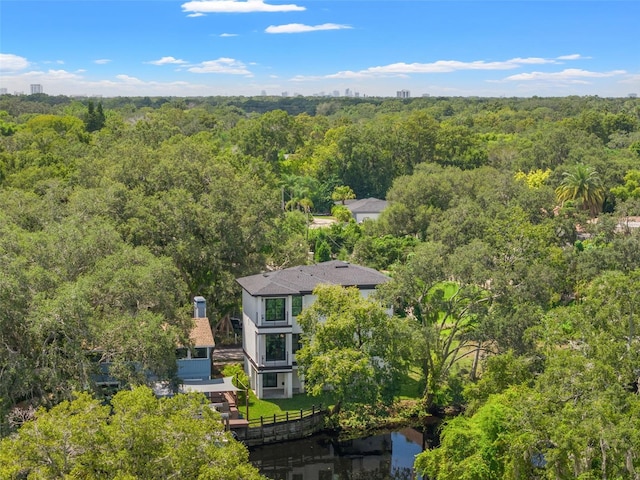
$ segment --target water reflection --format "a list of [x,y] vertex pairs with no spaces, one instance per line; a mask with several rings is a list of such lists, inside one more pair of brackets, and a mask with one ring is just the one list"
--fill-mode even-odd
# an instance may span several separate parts
[[262,474],[274,480],[412,480],[418,478],[414,473],[413,467],[414,457],[423,450],[423,434],[415,429],[405,429],[401,431],[346,441],[338,441],[336,437],[324,436],[317,436],[307,439],[253,448],[250,453],[250,460],[259,469]]

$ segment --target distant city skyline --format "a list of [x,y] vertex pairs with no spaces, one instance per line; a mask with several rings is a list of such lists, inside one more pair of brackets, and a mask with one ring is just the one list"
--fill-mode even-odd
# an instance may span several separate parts
[[460,1],[452,0],[301,0],[149,0],[136,2],[117,0],[3,0],[0,4],[0,93],[30,92],[30,85],[41,85],[45,94],[83,96],[138,96],[297,95],[398,97],[399,92],[410,92],[405,98],[428,96],[547,96],[592,95],[621,98],[640,91],[640,56],[637,50],[637,20],[640,16],[640,2],[609,0]]

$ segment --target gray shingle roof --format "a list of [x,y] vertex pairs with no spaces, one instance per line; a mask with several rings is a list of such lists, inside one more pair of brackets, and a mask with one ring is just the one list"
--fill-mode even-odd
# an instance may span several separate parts
[[303,294],[311,293],[318,284],[329,284],[345,286],[356,286],[361,289],[366,288],[373,288],[377,285],[388,281],[390,278],[374,269],[337,260],[311,265],[304,265],[240,278],[236,280],[251,296],[273,296]]
[[353,213],[380,213],[388,206],[388,201],[375,198],[368,198],[364,199],[347,201],[345,206]]

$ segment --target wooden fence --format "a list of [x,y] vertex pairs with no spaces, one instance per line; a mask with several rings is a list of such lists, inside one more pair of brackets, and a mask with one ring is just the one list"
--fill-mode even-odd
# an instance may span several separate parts
[[287,412],[281,415],[273,415],[273,417],[261,417],[258,419],[249,420],[248,426],[232,429],[238,439],[248,446],[255,446],[298,439],[306,437],[318,432],[324,428],[324,419],[328,411],[320,405],[295,413]]

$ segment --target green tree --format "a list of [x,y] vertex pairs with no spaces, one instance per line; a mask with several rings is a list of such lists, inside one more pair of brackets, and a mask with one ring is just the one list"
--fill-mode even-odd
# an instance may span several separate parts
[[640,437],[637,432],[637,421],[634,417],[640,405],[636,394],[627,391],[615,378],[614,368],[573,348],[555,349],[546,360],[544,372],[537,375],[533,386],[513,385],[500,394],[490,396],[485,404],[470,416],[464,415],[450,422],[443,428],[441,447],[418,455],[416,469],[436,480],[459,478],[546,479],[599,478],[634,478],[640,466],[638,452]]
[[106,119],[103,109],[102,102],[99,102],[97,108],[96,108],[94,104],[90,99],[87,106],[87,112],[85,120],[85,127],[88,132],[94,132],[99,130],[104,127]]
[[393,151],[394,171],[395,176],[412,174],[416,165],[434,160],[437,143],[439,124],[426,110],[415,110],[405,119],[394,122],[392,146]]
[[85,393],[77,394],[73,401],[65,401],[47,411],[40,409],[33,420],[24,424],[15,435],[0,441],[0,478],[70,478],[141,479],[164,478],[204,479],[261,479],[259,472],[248,462],[248,451],[226,431],[218,413],[208,407],[205,397],[199,394],[181,395],[166,399],[157,399],[151,390],[145,387],[119,392],[112,400],[112,411]]
[[315,246],[314,253],[314,261],[317,263],[325,262],[331,260],[331,249],[327,241],[323,239],[318,239]]
[[58,401],[69,396],[71,390],[91,385],[97,366],[88,355],[93,354],[108,366],[108,373],[124,384],[139,384],[149,382],[149,372],[164,380],[175,375],[175,347],[178,342],[186,345],[192,322],[186,307],[186,286],[169,258],[156,258],[144,247],[132,248],[127,246],[120,251],[100,259],[90,273],[79,277],[76,281],[61,285],[52,298],[36,297],[28,322],[33,343],[41,345],[34,359],[37,375],[32,386],[40,398]]
[[572,169],[564,173],[564,178],[556,190],[557,199],[562,203],[569,201],[575,201],[579,207],[589,212],[593,218],[601,211],[605,195],[605,190],[601,179],[598,173],[594,168],[584,164],[580,163],[575,165]]
[[320,184],[318,180],[310,176],[288,175],[284,175],[282,179],[283,185],[283,193],[284,210],[291,210],[297,209],[307,211],[307,207],[313,208],[313,198],[318,198],[318,192],[320,188]]
[[390,235],[379,236],[365,235],[356,242],[353,251],[353,257],[357,262],[379,270],[385,270],[389,269],[396,263],[400,263],[405,262],[407,258],[412,252],[418,241],[413,237],[404,237],[400,238]]
[[346,200],[352,199],[356,198],[355,194],[351,188],[352,187],[341,185],[343,186],[336,186],[331,196],[333,201],[340,201],[342,205],[345,205]]
[[247,395],[249,391],[250,385],[249,377],[245,371],[242,363],[236,363],[234,364],[228,364],[223,367],[222,374],[226,377],[232,377],[233,385],[240,389],[238,400],[241,404],[248,401]]
[[[555,479],[584,478],[634,478],[640,466],[640,438],[635,417],[640,406],[637,394],[638,336],[635,330],[636,314],[639,307],[637,294],[638,273],[606,272],[581,289],[576,302],[569,306],[555,308],[546,314],[541,324],[527,332],[541,348],[536,357],[493,356],[487,363],[486,377],[467,390],[475,402],[466,413],[443,428],[441,448],[420,454],[417,464],[419,470],[435,479],[463,478],[465,467],[479,472],[477,478],[536,478]],[[491,423],[482,422],[483,417],[491,419]],[[474,458],[473,467],[466,462]]]
[[338,286],[320,285],[313,291],[317,298],[310,307],[304,309],[298,319],[303,331],[301,349],[295,354],[305,380],[305,387],[311,395],[318,395],[326,388],[331,388],[338,402],[349,408],[359,404],[376,405],[379,400],[390,400],[398,390],[400,377],[407,370],[411,333],[405,320],[391,317],[382,305],[373,300],[363,298],[357,287],[345,288]]
[[418,471],[434,480],[490,480],[512,478],[519,478],[505,475],[505,464],[501,461],[507,449],[505,434],[508,430],[510,418],[514,415],[513,407],[506,405],[502,398],[494,397],[484,405],[477,413],[470,417],[460,416],[448,421],[442,431],[439,448],[427,450],[417,456],[415,466]]
[[454,167],[444,168],[431,164],[419,164],[412,175],[399,177],[395,180],[386,197],[392,203],[382,214],[380,218],[388,225],[389,232],[398,236],[405,235],[414,235],[420,238],[424,239],[430,223],[436,215],[449,208],[457,196],[466,189],[461,171]]
[[331,213],[339,222],[346,223],[350,221],[353,217],[350,210],[346,206],[340,205],[334,205],[331,209]]
[[525,173],[521,171],[516,172],[515,177],[516,180],[525,182],[529,188],[534,189],[538,189],[542,187],[551,174],[551,170],[549,169],[544,170],[540,169],[536,169],[529,172],[530,173]]
[[425,384],[424,401],[428,408],[448,403],[454,400],[449,380],[456,374],[461,360],[476,354],[482,346],[483,337],[480,326],[487,315],[492,298],[491,292],[472,283],[459,283],[446,281],[451,268],[447,265],[444,245],[430,242],[418,245],[413,253],[407,257],[406,263],[396,265],[391,281],[379,287],[382,298],[393,304],[397,311],[401,312],[414,322],[417,333],[414,356],[419,362]]
[[622,186],[617,186],[611,189],[611,192],[615,197],[625,201],[629,199],[640,199],[640,170],[633,169],[627,172],[624,177],[625,184]]
[[296,148],[302,143],[294,124],[294,119],[283,110],[273,110],[259,116],[241,121],[235,129],[235,133],[238,138],[238,145],[244,154],[263,159],[266,163],[270,164],[275,172],[280,171],[280,163],[287,154],[294,153]]
[[274,269],[280,269],[292,266],[305,264],[308,259],[309,250],[306,235],[308,227],[308,215],[303,213],[298,210],[283,212],[283,217],[276,219],[275,228],[269,232],[268,244],[267,263]]

